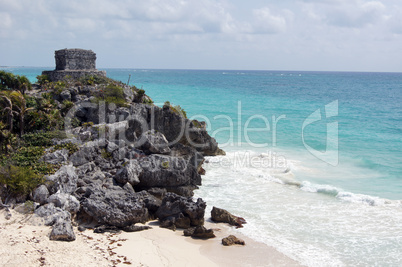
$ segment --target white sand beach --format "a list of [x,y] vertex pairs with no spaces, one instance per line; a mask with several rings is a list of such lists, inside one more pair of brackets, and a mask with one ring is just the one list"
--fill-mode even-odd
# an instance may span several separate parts
[[265,244],[255,242],[240,235],[237,235],[246,241],[246,246],[240,246],[224,247],[221,243],[221,239],[228,235],[226,225],[207,222],[206,227],[215,229],[216,238],[208,240],[198,240],[183,236],[183,232],[179,230],[174,232],[167,229],[159,228],[157,220],[147,223],[154,228],[140,232],[128,233],[127,232],[96,234],[90,229],[80,233],[75,226],[76,241],[70,242],[52,241],[47,238],[52,228],[40,224],[38,220],[33,220],[31,215],[23,215],[11,210],[12,215],[10,220],[5,219],[5,213],[3,209],[0,213],[0,250],[1,266],[97,266],[235,266],[300,266],[299,264]]

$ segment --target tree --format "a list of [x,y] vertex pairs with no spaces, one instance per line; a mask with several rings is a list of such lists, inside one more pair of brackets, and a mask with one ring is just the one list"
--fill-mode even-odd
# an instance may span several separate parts
[[14,104],[15,109],[16,109],[19,116],[19,118],[20,134],[19,132],[20,138],[24,133],[24,121],[26,113],[34,109],[32,108],[27,108],[26,105],[26,100],[24,96],[21,92],[17,91],[13,91],[10,95],[10,97],[12,101]]
[[13,110],[13,104],[11,99],[7,94],[3,93],[0,96],[2,100],[3,111],[7,113],[7,121],[9,128],[9,130],[12,134],[13,129],[13,125],[14,115],[18,115],[18,113],[17,112]]
[[28,78],[25,76],[15,75],[12,73],[7,72],[3,71],[0,71],[0,89],[3,90],[17,90],[21,91],[22,95],[23,93],[24,95],[26,90],[30,90],[32,89],[32,85]]
[[16,139],[15,135],[10,132],[10,131],[6,129],[6,125],[2,122],[0,122],[0,149],[6,153],[6,155],[11,148],[12,148],[12,144],[15,143]]
[[31,90],[32,88],[32,86],[30,82],[26,76],[19,76],[19,74],[16,78],[18,82],[18,90],[24,95],[26,91],[27,90]]

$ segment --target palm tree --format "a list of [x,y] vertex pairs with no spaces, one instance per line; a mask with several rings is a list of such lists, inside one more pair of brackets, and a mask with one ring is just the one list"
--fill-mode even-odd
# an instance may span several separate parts
[[27,108],[26,105],[26,100],[22,93],[18,91],[13,91],[12,93],[11,91],[10,97],[14,104],[15,109],[16,109],[19,116],[20,130],[20,134],[19,132],[20,138],[24,133],[24,122],[25,114],[30,111],[34,109],[32,108]]
[[0,149],[6,153],[7,154],[10,149],[12,149],[11,145],[16,142],[16,138],[14,134],[12,134],[9,130],[5,129],[6,127],[6,125],[2,122],[0,122]]
[[6,112],[7,112],[7,119],[10,133],[11,132],[13,131],[13,123],[14,115],[18,115],[18,113],[17,112],[13,110],[13,104],[11,98],[7,95],[3,93],[0,96],[2,99],[4,104],[3,111]]
[[26,90],[31,90],[32,88],[31,82],[30,82],[26,76],[21,76],[17,75],[16,78],[18,84],[18,88],[20,92],[24,95]]

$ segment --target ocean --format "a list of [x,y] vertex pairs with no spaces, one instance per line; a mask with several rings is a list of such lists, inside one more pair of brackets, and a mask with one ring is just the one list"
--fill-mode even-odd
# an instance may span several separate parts
[[[127,82],[130,74],[130,84],[143,89],[160,107],[166,100],[186,110],[188,118],[206,121],[208,131],[226,152],[226,156],[207,157],[204,166],[206,174],[203,178],[203,184],[195,193],[195,197],[202,197],[207,203],[209,210],[214,206],[226,209],[234,214],[245,218],[248,223],[238,231],[254,239],[272,246],[292,258],[308,266],[402,266],[402,73],[311,72],[293,71],[158,70],[123,69],[106,69],[108,77]],[[43,70],[52,68],[4,68],[14,73],[26,75],[32,82]]]

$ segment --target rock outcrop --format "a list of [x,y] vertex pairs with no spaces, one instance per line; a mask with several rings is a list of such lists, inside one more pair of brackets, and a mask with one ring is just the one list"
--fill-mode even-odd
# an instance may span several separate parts
[[240,239],[233,235],[229,235],[229,236],[222,239],[222,245],[226,246],[239,245],[243,245],[243,246],[245,245],[245,241],[241,239]]
[[229,224],[237,227],[238,228],[243,227],[243,223],[244,225],[246,222],[246,220],[244,218],[235,216],[226,210],[214,207],[213,208],[211,212],[211,219],[216,222],[220,222],[229,223]]

